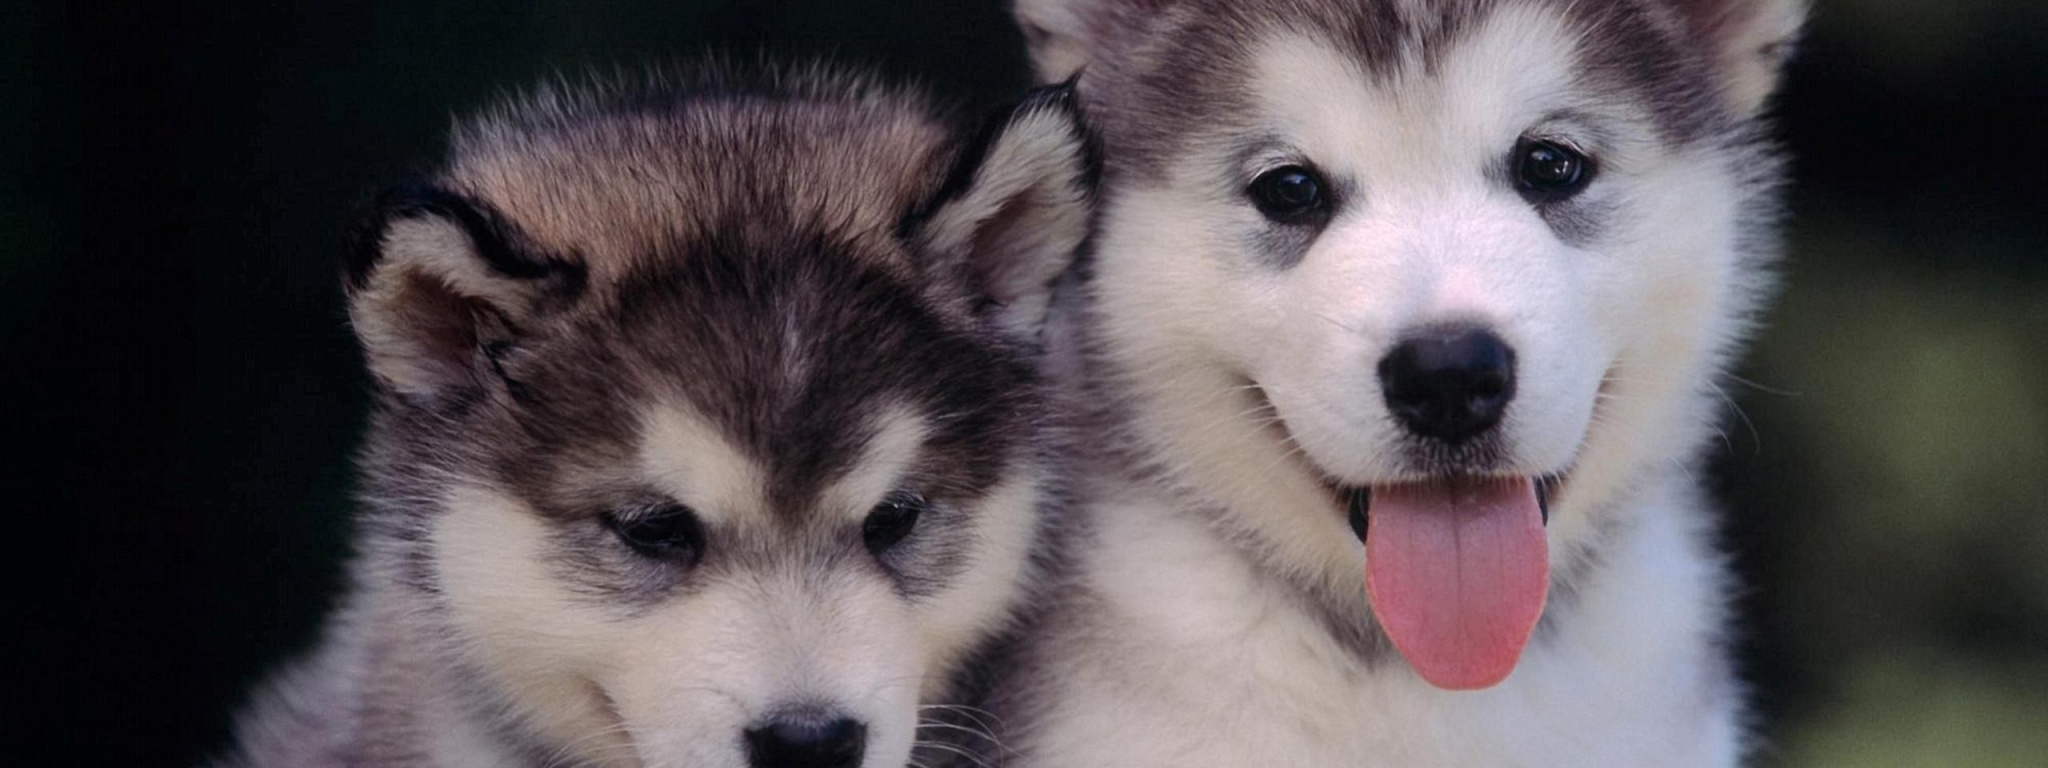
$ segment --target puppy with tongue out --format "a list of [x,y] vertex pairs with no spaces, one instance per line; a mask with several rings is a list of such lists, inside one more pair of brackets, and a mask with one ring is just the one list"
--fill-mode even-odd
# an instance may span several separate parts
[[1549,582],[1548,550],[1538,485],[1525,478],[1462,478],[1384,486],[1354,496],[1365,520],[1366,584],[1373,611],[1394,646],[1424,680],[1444,689],[1467,690],[1491,687],[1511,674],[1544,608]]
[[1072,81],[1100,145],[1100,204],[1085,266],[1068,275],[1050,341],[1071,384],[1071,476],[1043,608],[989,675],[998,748],[976,757],[1018,768],[1241,768],[1736,768],[1747,753],[1743,688],[1728,652],[1733,581],[1716,541],[1716,510],[1696,480],[1725,399],[1717,385],[1767,288],[1778,174],[1763,109],[1807,0],[1017,0],[1012,4],[1043,80]]

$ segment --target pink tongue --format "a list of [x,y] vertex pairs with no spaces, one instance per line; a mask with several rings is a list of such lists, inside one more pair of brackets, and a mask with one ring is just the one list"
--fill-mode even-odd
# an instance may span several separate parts
[[1513,669],[1544,607],[1549,579],[1547,545],[1534,483],[1527,478],[1396,485],[1372,488],[1368,516],[1366,587],[1376,616],[1399,651],[1424,680],[1442,689],[1467,690],[1489,687],[1502,681]]

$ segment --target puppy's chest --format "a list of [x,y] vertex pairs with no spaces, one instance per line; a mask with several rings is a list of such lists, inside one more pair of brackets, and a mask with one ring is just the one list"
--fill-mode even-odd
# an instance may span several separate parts
[[1090,689],[1092,717],[1113,717],[1148,735],[1129,744],[1138,765],[1163,753],[1180,752],[1200,764],[1379,765],[1577,765],[1597,754],[1654,754],[1688,737],[1670,732],[1671,701],[1647,701],[1638,685],[1614,685],[1614,670],[1580,650],[1537,643],[1509,681],[1486,691],[1448,692],[1427,685],[1395,657],[1366,660],[1331,636],[1325,623],[1287,583],[1264,574],[1196,517],[1173,513],[1160,502],[1140,501],[1109,510],[1101,517],[1099,546],[1090,553],[1089,581],[1105,600],[1104,635],[1129,644],[1111,656],[1136,661],[1071,683]]

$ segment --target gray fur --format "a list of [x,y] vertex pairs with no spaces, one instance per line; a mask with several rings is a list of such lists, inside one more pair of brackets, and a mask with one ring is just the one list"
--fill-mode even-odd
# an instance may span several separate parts
[[[538,569],[577,604],[622,625],[689,601],[711,586],[787,573],[805,584],[883,577],[911,612],[963,578],[1001,526],[977,516],[998,485],[1023,479],[1037,499],[1051,492],[1050,418],[1036,368],[1046,280],[990,283],[986,275],[1058,274],[1080,238],[1088,200],[1085,144],[1061,91],[1038,93],[977,137],[914,93],[826,67],[754,70],[711,64],[688,73],[548,86],[456,125],[449,160],[427,181],[388,194],[371,213],[345,271],[352,314],[380,391],[360,459],[364,494],[349,591],[314,655],[274,678],[237,723],[238,748],[220,766],[594,765],[625,757],[543,735],[529,724],[534,701],[503,688],[459,620],[436,543],[453,487],[486,487],[529,508],[548,537]],[[636,555],[606,530],[605,514],[665,500],[633,469],[647,411],[684,402],[761,472],[770,521],[708,526],[701,561],[686,569]],[[884,405],[908,409],[929,425],[903,481],[932,502],[913,536],[879,563],[862,545],[860,524],[820,513],[821,495],[878,439],[872,419]],[[1026,568],[989,609],[995,618],[959,648],[929,649],[945,666],[924,670],[930,692],[998,643],[1035,571]],[[659,742],[646,728],[690,729],[692,723],[640,723],[631,737]],[[739,743],[737,732],[701,736]]]

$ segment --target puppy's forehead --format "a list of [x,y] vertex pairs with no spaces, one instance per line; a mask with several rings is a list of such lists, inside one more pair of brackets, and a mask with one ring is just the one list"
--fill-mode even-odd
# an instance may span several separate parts
[[[1510,72],[1499,64],[1510,59],[1529,66],[1509,79],[1542,85],[1563,82],[1576,92],[1620,102],[1645,116],[1667,140],[1684,141],[1721,125],[1712,94],[1713,80],[1698,49],[1685,44],[1669,11],[1639,0],[1369,0],[1341,3],[1298,1],[1267,4],[1198,0],[1178,6],[1125,52],[1106,54],[1104,64],[1082,77],[1095,79],[1090,108],[1100,114],[1111,166],[1157,175],[1178,155],[1199,150],[1223,136],[1255,132],[1269,116],[1264,75],[1283,65],[1343,62],[1316,69],[1343,77],[1295,77],[1288,91],[1297,105],[1328,101],[1364,88],[1445,91],[1444,75],[1469,74],[1475,64],[1498,73]],[[1282,44],[1303,44],[1317,60],[1289,59]],[[1483,83],[1461,97],[1479,99]],[[1459,87],[1475,88],[1468,77]]]
[[[771,241],[720,235],[681,245],[683,252],[625,282],[607,314],[591,322],[587,339],[617,350],[618,367],[640,381],[650,403],[671,403],[700,426],[676,434],[715,434],[716,440],[674,441],[675,445],[716,445],[720,465],[747,469],[724,473],[765,489],[757,505],[782,514],[812,509],[881,450],[892,466],[912,461],[970,493],[988,484],[1021,430],[1033,376],[1023,360],[970,326],[933,308],[914,279],[873,265],[830,234],[814,232]],[[601,390],[583,374],[575,390]],[[913,451],[921,443],[937,443],[944,450]],[[932,427],[893,427],[925,418]],[[675,461],[688,461],[688,450],[676,450]],[[920,419],[888,417],[908,411]]]
[[1508,7],[1473,26],[1457,43],[1436,52],[1431,61],[1372,73],[1322,35],[1277,29],[1251,49],[1252,73],[1262,123],[1247,126],[1249,140],[1278,142],[1339,173],[1367,167],[1377,170],[1446,161],[1467,165],[1499,156],[1505,142],[1562,109],[1576,109],[1573,32],[1561,18],[1543,8]]
[[671,399],[644,407],[637,456],[639,480],[655,490],[692,508],[713,525],[792,518],[796,510],[809,510],[826,517],[857,515],[902,484],[924,452],[928,421],[918,409],[905,404],[882,404],[848,423],[853,439],[842,442],[849,455],[807,493],[793,494],[779,484],[791,479],[785,462],[812,460],[799,450],[776,456],[760,456],[732,438],[719,424],[692,405]]

